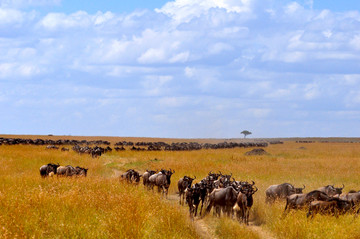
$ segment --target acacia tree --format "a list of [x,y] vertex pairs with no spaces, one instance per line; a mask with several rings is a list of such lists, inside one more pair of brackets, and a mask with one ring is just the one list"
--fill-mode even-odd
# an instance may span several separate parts
[[244,138],[246,138],[246,136],[251,134],[253,133],[247,130],[244,130],[240,133],[243,134],[244,134]]

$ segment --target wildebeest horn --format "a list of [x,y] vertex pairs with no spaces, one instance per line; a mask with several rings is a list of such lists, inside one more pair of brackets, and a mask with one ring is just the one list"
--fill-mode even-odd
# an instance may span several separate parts
[[253,194],[258,191],[258,188],[255,186],[254,186],[256,190],[253,190],[252,194]]
[[222,175],[221,171],[218,172]]
[[303,183],[303,189],[305,189],[305,185]]
[[341,189],[345,188],[344,187],[344,184],[342,184],[343,186]]
[[252,187],[255,183],[252,179],[252,183],[251,185]]
[[194,179],[196,179],[196,176],[194,174]]

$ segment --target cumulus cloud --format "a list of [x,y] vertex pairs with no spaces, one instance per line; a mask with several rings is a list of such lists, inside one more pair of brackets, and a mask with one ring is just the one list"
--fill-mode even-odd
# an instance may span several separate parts
[[[135,124],[127,134],[140,136],[193,137],[208,136],[208,127],[216,127],[217,137],[228,136],[242,123],[267,132],[264,125],[280,126],[288,124],[287,134],[297,135],[297,131],[289,127],[312,117],[314,121],[326,115],[324,108],[334,112],[352,110],[359,105],[359,70],[360,31],[358,27],[360,16],[358,12],[333,12],[329,10],[313,10],[313,1],[233,0],[173,0],[155,10],[141,10],[126,14],[118,14],[111,12],[98,12],[93,14],[83,11],[68,14],[49,12],[43,15],[32,11],[27,11],[19,5],[30,6],[60,4],[59,0],[41,0],[36,2],[28,0],[0,1],[0,90],[1,99],[15,99],[19,102],[31,102],[33,95],[28,92],[19,94],[25,81],[41,100],[52,99],[70,118],[64,120],[64,124],[71,125],[71,115],[77,120],[75,111],[67,112],[70,103],[81,108],[81,118],[91,124],[100,119],[93,111],[100,111],[102,116],[111,112],[108,125],[113,127],[118,122],[128,125]],[[163,129],[163,135],[156,135],[150,128],[140,126],[153,124],[153,129]],[[15,108],[30,117],[32,113],[25,110],[25,106],[19,103]],[[123,134],[98,127],[98,134]],[[165,123],[170,120],[180,125],[181,135],[171,128],[175,124]],[[57,113],[51,109],[46,108],[54,118]],[[259,119],[264,124],[256,123],[253,119]],[[198,123],[202,125],[197,132]]]

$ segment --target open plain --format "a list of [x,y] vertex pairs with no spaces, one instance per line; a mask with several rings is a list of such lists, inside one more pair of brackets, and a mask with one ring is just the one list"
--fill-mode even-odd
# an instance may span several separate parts
[[[305,185],[305,193],[326,185],[345,186],[343,192],[360,189],[360,146],[358,139],[323,139],[279,139],[283,144],[270,144],[264,148],[268,154],[264,155],[247,156],[244,154],[254,148],[206,149],[187,151],[136,151],[127,146],[125,151],[111,151],[94,158],[87,154],[79,154],[73,151],[69,144],[70,151],[48,149],[43,145],[0,145],[0,238],[190,238],[360,238],[360,219],[351,214],[342,215],[338,217],[318,215],[313,219],[307,219],[305,210],[293,211],[284,218],[283,213],[286,202],[280,201],[272,205],[265,204],[265,190],[269,185],[287,182],[299,187]],[[259,190],[254,195],[254,204],[250,213],[250,225],[246,226],[233,219],[222,216],[218,218],[211,213],[202,218],[190,219],[187,207],[178,205],[177,181],[185,175],[196,176],[195,182],[199,181],[211,171],[229,173],[237,180],[254,181]],[[142,173],[147,169],[162,169],[160,168],[176,170],[171,179],[168,199],[162,198],[159,193],[146,190],[140,182],[138,186],[119,181],[119,175],[129,169],[134,169]],[[115,143],[120,141],[147,142],[224,142],[220,139],[173,139],[97,137],[43,136],[17,136],[5,135],[0,137],[8,138],[12,137],[21,138],[108,140],[112,149]],[[39,167],[50,162],[65,165],[81,166],[89,169],[86,177],[52,177],[42,178],[39,173]],[[228,138],[227,142],[240,142],[245,140]],[[268,139],[257,139],[262,142]]]

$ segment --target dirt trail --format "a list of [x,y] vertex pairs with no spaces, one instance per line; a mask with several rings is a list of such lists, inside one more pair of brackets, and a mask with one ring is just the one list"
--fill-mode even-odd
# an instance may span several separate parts
[[255,225],[250,222],[249,224],[250,224],[248,228],[254,232],[256,232],[259,236],[260,238],[265,239],[276,239],[276,237],[275,237],[271,234],[272,233],[268,231],[263,228],[263,227]]
[[[193,221],[196,231],[201,238],[208,239],[217,239],[217,238],[213,229],[207,225],[203,219],[199,218],[195,218]],[[170,194],[172,195],[168,195],[167,199],[173,203],[176,203],[178,206],[179,204],[179,198],[178,194]]]

